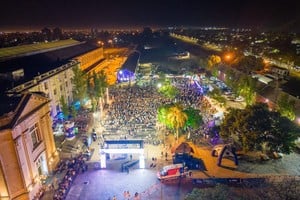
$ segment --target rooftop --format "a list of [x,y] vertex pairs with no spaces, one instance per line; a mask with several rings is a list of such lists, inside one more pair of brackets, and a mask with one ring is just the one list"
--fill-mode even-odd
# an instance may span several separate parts
[[[15,86],[22,84],[31,80],[33,80],[34,77],[50,71],[70,62],[71,59],[95,49],[99,48],[98,46],[88,43],[79,43],[79,44],[72,46],[67,47],[52,51],[50,51],[29,56],[20,57],[13,59],[0,62],[0,74],[6,80],[0,80],[2,86],[0,90],[0,93]],[[24,76],[18,80],[13,80],[10,74],[17,70],[23,70]]]
[[1,98],[0,105],[0,116],[2,116],[11,112],[14,112],[21,100],[22,96],[20,95],[16,96],[14,95],[10,97],[9,97],[5,95],[0,95],[0,100]]
[[5,60],[28,55],[32,55],[61,48],[63,48],[79,44],[81,42],[72,39],[68,39],[66,40],[62,40],[50,42],[40,43],[31,44],[27,45],[16,46],[14,47],[0,48],[0,60]]

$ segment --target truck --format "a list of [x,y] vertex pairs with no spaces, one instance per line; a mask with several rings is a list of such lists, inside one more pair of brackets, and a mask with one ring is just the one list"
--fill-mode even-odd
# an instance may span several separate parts
[[203,162],[200,158],[197,158],[185,153],[177,153],[172,157],[173,159],[173,164],[182,163],[191,170],[203,170],[205,168]]
[[173,179],[181,177],[187,177],[185,176],[189,174],[187,167],[186,167],[181,163],[177,163],[179,164],[175,164],[164,166],[158,173],[157,171],[157,175],[158,179],[162,181],[163,180]]

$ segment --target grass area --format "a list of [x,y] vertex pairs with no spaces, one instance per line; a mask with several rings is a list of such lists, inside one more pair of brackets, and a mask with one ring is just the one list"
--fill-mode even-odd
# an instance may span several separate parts
[[22,54],[24,54],[38,51],[43,50],[60,47],[77,44],[80,42],[72,39],[67,39],[69,40],[63,40],[51,42],[44,43],[40,43],[25,45],[12,47],[2,48],[0,50],[0,58],[10,57]]

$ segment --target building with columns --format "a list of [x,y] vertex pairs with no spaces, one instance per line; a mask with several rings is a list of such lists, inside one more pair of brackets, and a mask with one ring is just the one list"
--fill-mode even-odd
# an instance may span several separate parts
[[42,188],[42,180],[53,171],[59,161],[59,157],[55,145],[52,129],[52,123],[49,106],[50,100],[42,93],[25,93],[23,94],[15,95],[8,97],[7,96],[1,97],[0,108],[0,171],[0,199],[34,199],[40,192]]

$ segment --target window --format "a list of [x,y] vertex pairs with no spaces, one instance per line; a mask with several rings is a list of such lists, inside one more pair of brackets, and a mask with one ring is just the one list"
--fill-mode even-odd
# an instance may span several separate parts
[[55,96],[56,94],[57,96],[57,90],[55,88],[53,92]]
[[32,141],[33,147],[33,149],[35,149],[41,141],[41,137],[39,132],[37,124],[36,124],[29,129]]
[[56,111],[59,112],[60,111],[60,107],[58,103],[56,106]]
[[44,82],[44,87],[46,91],[48,89],[48,85],[47,82]]

